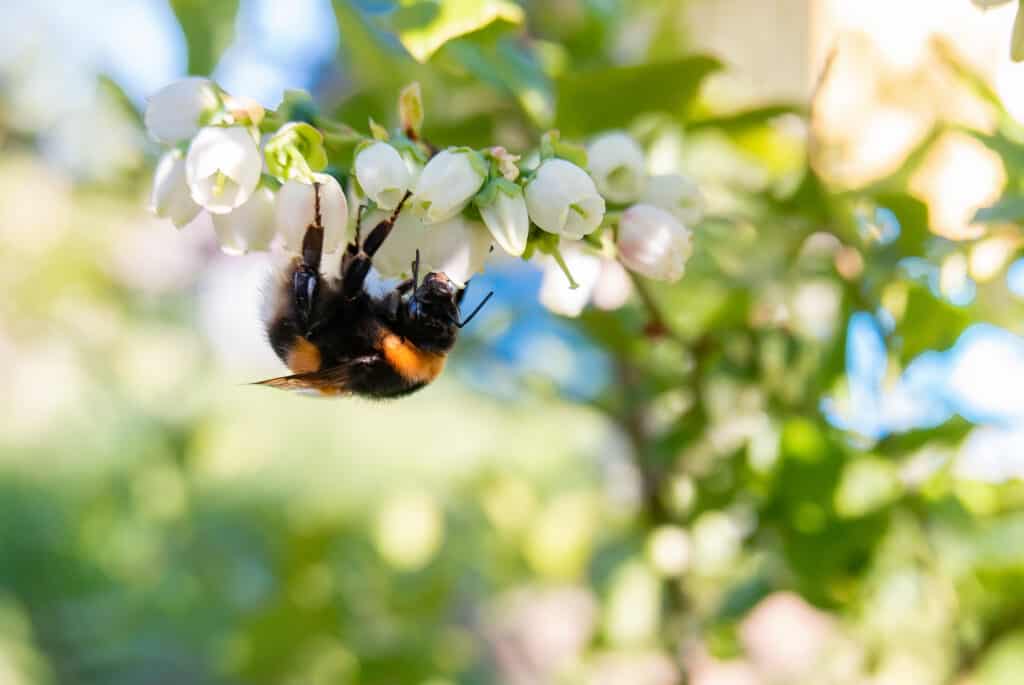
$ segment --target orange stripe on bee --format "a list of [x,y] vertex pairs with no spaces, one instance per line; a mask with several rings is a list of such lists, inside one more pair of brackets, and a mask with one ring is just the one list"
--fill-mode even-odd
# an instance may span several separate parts
[[428,383],[435,379],[443,370],[445,363],[445,356],[440,354],[425,352],[400,336],[393,333],[387,333],[381,339],[381,349],[385,357],[395,371],[406,380],[413,383]]
[[286,363],[288,367],[293,373],[298,374],[319,371],[321,364],[321,355],[319,349],[312,343],[303,337],[298,337],[295,341],[294,346],[289,350]]

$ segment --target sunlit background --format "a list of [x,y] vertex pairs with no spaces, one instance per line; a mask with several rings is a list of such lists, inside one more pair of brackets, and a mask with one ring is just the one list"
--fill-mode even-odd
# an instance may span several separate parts
[[[488,27],[451,40],[424,65],[405,54],[390,0],[124,0],[9,3],[0,12],[0,629],[0,684],[581,684],[585,685],[1009,685],[1024,674],[1024,248],[1024,65],[1010,62],[1009,47],[1017,4],[958,0],[526,0],[523,26]],[[210,74],[227,90],[275,107],[286,89],[308,89],[326,111],[357,127],[393,119],[397,89],[417,79],[425,90],[428,135],[437,142],[529,148],[550,126],[580,140],[604,128],[626,128],[645,145],[651,172],[691,175],[708,198],[708,217],[695,228],[697,253],[680,285],[653,289],[676,336],[647,338],[647,314],[624,280],[608,277],[579,321],[555,317],[539,305],[540,270],[510,261],[493,263],[472,290],[497,296],[462,338],[446,375],[427,390],[394,403],[301,398],[245,385],[283,370],[265,341],[258,315],[272,260],[266,255],[225,256],[204,217],[182,230],[147,214],[148,181],[159,150],[139,122],[146,95],[186,73]],[[467,16],[499,0],[449,0]]]

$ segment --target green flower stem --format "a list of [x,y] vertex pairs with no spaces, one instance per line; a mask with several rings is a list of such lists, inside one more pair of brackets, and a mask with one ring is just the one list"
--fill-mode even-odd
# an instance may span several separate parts
[[556,262],[567,278],[570,285],[570,289],[576,290],[575,289],[579,288],[579,285],[574,279],[560,251],[556,246],[550,252],[551,256],[556,260]]
[[634,287],[641,302],[648,314],[648,330],[657,334],[668,337],[684,346],[689,346],[689,342],[669,325],[660,306],[655,299],[650,291],[646,281],[634,273],[627,270]]

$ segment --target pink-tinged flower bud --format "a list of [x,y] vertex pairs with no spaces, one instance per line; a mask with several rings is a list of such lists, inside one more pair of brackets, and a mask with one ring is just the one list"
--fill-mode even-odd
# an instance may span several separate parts
[[479,208],[484,223],[498,245],[510,255],[519,256],[525,251],[530,225],[527,207],[521,189],[517,186],[510,184],[509,188],[503,187],[498,189],[492,202]]
[[470,149],[454,148],[437,153],[425,166],[416,183],[410,203],[411,208],[423,217],[424,221],[429,224],[441,222],[456,216],[465,208],[482,186],[487,176],[487,167],[480,154]]
[[643,190],[647,176],[643,150],[633,138],[622,132],[611,132],[595,138],[588,147],[587,152],[589,170],[601,194],[612,202],[624,203],[636,200]]
[[605,201],[598,193],[593,180],[583,169],[565,160],[554,158],[543,162],[525,189],[525,198],[530,218],[543,230],[571,239],[579,239],[597,229],[603,219],[605,211]]
[[191,222],[202,209],[193,200],[186,179],[185,161],[181,151],[173,150],[168,152],[161,158],[154,175],[150,209],[157,216],[169,219],[179,228]]
[[[283,237],[286,248],[294,253],[300,251],[307,227],[314,223],[316,195],[313,184],[294,179],[288,181],[280,188],[275,205],[275,220],[277,232]],[[341,186],[333,176],[317,173],[313,177],[314,182],[318,183],[321,220],[324,231],[323,252],[334,252],[351,241],[354,236],[354,229],[349,229],[347,200]]]
[[618,233],[619,258],[628,269],[652,279],[671,282],[678,281],[683,275],[686,263],[692,253],[692,233],[670,213],[651,205],[637,204],[626,210],[621,217]]
[[191,138],[198,132],[203,115],[219,107],[219,98],[216,87],[212,82],[203,78],[191,77],[169,84],[148,98],[144,117],[145,125],[150,135],[158,141],[168,144],[173,144]]
[[677,174],[651,176],[641,199],[642,203],[652,205],[667,211],[675,216],[684,226],[693,226],[700,222],[703,218],[706,207],[706,201],[697,184],[690,178]]
[[212,215],[214,228],[223,252],[230,255],[238,255],[253,251],[267,250],[274,236],[275,228],[275,202],[274,193],[269,188],[259,187],[252,195],[246,203],[229,213]]
[[225,214],[244,204],[252,194],[259,182],[263,166],[263,158],[250,132],[242,127],[207,127],[200,130],[191,143],[186,160],[186,173],[193,200],[213,214]]
[[359,152],[356,156],[354,167],[357,180],[366,196],[379,207],[386,210],[394,209],[402,199],[412,183],[413,178],[404,160],[397,150],[385,142],[374,142]]

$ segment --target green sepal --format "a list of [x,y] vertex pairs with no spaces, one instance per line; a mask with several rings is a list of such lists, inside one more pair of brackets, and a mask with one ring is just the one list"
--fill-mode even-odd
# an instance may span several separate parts
[[397,150],[401,153],[408,153],[418,164],[426,164],[429,158],[422,145],[411,139],[403,133],[396,133],[389,142]]
[[449,152],[455,154],[466,154],[473,169],[479,174],[485,178],[489,176],[490,167],[482,154],[473,148],[463,146],[453,147],[448,148]]
[[499,192],[513,198],[522,196],[522,189],[519,185],[500,176],[491,178],[473,198],[473,204],[480,208],[489,206],[497,200]]

